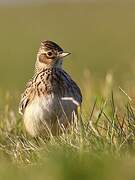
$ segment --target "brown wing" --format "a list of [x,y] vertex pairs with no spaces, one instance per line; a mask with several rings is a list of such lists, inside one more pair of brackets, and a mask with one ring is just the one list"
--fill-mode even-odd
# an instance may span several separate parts
[[[68,95],[78,102],[81,106],[82,100],[82,96],[81,91],[77,84],[71,79],[70,75],[66,73],[63,69],[59,69],[59,72],[57,68],[57,70],[55,70],[55,74],[58,78],[57,79],[61,80],[58,82],[58,86],[59,92],[61,92],[62,92],[63,96]],[[63,90],[65,90],[65,92],[63,92],[62,91]]]
[[31,102],[31,100],[32,100],[34,96],[34,92],[33,81],[31,80],[27,83],[26,88],[26,90],[24,92],[21,96],[21,99],[19,105],[19,113],[22,114],[23,114],[25,109],[29,102]]

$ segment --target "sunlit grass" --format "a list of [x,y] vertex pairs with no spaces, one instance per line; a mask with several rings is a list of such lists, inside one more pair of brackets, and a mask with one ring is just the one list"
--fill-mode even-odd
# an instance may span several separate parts
[[[3,98],[3,102],[5,102],[1,110],[0,117],[0,155],[1,162],[0,164],[3,168],[1,168],[0,173],[2,177],[9,177],[10,174],[13,179],[22,178],[24,173],[27,179],[45,178],[48,179],[68,179],[72,178],[83,179],[92,179],[90,178],[99,179],[124,179],[129,178],[135,175],[133,165],[135,164],[134,160],[135,148],[135,114],[132,94],[128,94],[122,89],[116,89],[112,91],[113,76],[109,73],[102,83],[104,89],[101,88],[95,95],[94,84],[90,85],[94,87],[87,99],[87,97],[90,87],[85,84],[84,97],[85,100],[82,107],[82,114],[79,109],[80,114],[79,119],[72,124],[69,130],[56,137],[50,136],[50,139],[47,140],[39,137],[35,139],[30,137],[25,131],[22,120],[17,111],[18,101],[18,96],[14,96],[14,94],[7,93]],[[4,168],[8,169],[8,174],[7,176]],[[124,170],[125,177],[121,176]],[[15,175],[17,170],[17,176]]]

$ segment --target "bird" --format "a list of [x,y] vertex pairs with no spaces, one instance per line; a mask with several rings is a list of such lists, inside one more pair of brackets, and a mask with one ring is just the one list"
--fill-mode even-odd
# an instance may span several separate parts
[[37,53],[37,57],[35,65],[35,69],[33,77],[26,83],[26,87],[24,91],[21,95],[19,106],[19,112],[23,117],[23,122],[27,133],[32,137],[36,137],[44,135],[46,136],[50,133],[53,135],[58,135],[62,126],[65,130],[74,120],[75,116],[78,117],[78,107],[81,107],[82,101],[82,94],[80,88],[67,72],[63,68],[63,62],[64,58],[71,54],[71,53],[64,51],[59,45],[52,41],[48,40],[41,41],[39,49]]

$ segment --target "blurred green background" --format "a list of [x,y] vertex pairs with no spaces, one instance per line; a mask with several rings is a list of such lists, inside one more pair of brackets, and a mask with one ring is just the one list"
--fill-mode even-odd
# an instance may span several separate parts
[[58,43],[67,51],[72,52],[71,56],[65,59],[65,68],[74,78],[80,85],[86,69],[88,69],[91,73],[92,78],[99,80],[104,78],[107,72],[111,72],[114,74],[115,82],[122,84],[126,81],[133,80],[135,79],[134,71],[135,61],[135,1],[101,1],[79,2],[69,3],[60,2],[58,3],[37,3],[18,5],[0,5],[0,88],[5,90],[19,90],[23,88],[26,81],[33,75],[34,65],[36,58],[36,54],[41,40],[46,39],[52,40]]

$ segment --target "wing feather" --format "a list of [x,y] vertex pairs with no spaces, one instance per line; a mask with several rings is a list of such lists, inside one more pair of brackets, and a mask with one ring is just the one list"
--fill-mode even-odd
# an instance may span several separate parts
[[19,112],[20,114],[24,114],[25,109],[29,103],[30,103],[34,96],[34,92],[33,83],[31,79],[27,84],[26,86],[26,90],[25,90],[23,94],[22,92],[21,99],[19,105]]

